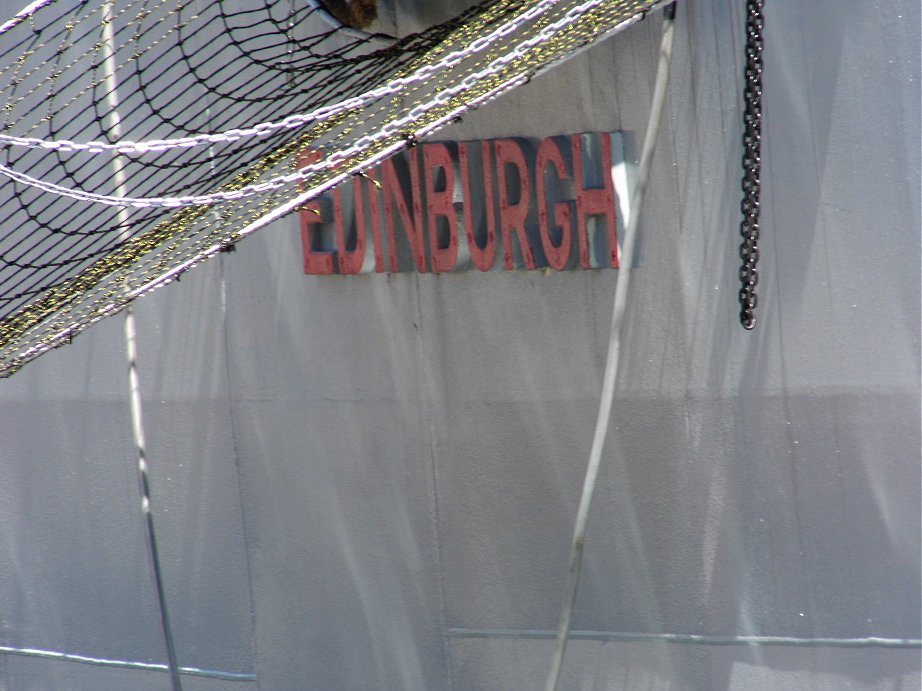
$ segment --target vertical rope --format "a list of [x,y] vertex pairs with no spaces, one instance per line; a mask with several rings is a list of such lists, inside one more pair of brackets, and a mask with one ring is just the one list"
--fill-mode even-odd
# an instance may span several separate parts
[[631,267],[633,263],[635,238],[664,106],[672,54],[675,3],[664,11],[660,53],[650,117],[640,160],[637,184],[631,199],[631,214],[623,241],[621,263],[617,276],[608,349],[597,421],[576,519],[572,541],[568,577],[560,614],[555,650],[545,687],[545,691],[556,691],[570,632],[572,616],[578,586],[590,508],[610,419],[614,390],[618,371],[622,325],[624,320]]
[[[137,334],[134,310],[130,304],[126,311],[124,329],[130,393],[129,400],[133,435],[138,454],[138,473],[141,502],[152,569],[173,691],[181,691],[181,684],[173,637],[170,625],[151,505],[150,492],[139,378],[137,368]],[[119,104],[115,66],[115,38],[113,24],[112,2],[107,1],[102,4],[102,26],[103,40],[101,44],[103,78],[101,82],[108,107],[109,136],[118,141],[122,138],[121,120],[118,111]],[[124,157],[116,155],[112,159],[113,177],[116,194],[120,196],[127,194]],[[129,211],[127,207],[121,207],[116,215],[120,229],[128,229]],[[127,240],[127,230],[122,230],[122,241]]]

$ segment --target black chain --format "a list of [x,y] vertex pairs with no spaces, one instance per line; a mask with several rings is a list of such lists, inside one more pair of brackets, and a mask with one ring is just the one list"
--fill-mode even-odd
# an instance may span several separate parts
[[761,182],[761,147],[763,50],[764,0],[747,0],[747,28],[744,100],[745,104],[742,166],[743,170],[742,184],[743,196],[741,207],[743,218],[740,229],[743,239],[740,249],[741,264],[739,275],[741,286],[739,297],[741,307],[740,318],[743,327],[748,330],[754,328],[756,322],[755,311],[758,302],[756,288],[759,278],[757,270],[759,255],[758,241]]

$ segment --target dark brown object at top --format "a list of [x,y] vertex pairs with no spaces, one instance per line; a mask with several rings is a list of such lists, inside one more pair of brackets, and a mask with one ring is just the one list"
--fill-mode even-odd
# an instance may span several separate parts
[[377,0],[320,0],[321,4],[330,14],[345,25],[357,29],[364,29],[370,26],[377,17]]

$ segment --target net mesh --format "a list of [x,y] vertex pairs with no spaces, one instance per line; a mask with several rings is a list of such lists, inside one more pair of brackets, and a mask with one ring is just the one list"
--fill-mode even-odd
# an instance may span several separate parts
[[0,376],[8,376],[30,359],[70,339],[83,328],[110,314],[365,168],[371,166],[603,36],[642,18],[663,0],[509,0],[482,2],[447,23],[401,39],[339,27],[320,2],[297,0],[238,2],[144,0],[76,3],[39,0],[0,26],[0,86],[3,104],[0,153]]

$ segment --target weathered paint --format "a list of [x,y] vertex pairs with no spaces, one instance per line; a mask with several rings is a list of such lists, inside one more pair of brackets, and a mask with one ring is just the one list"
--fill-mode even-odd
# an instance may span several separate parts
[[[491,270],[499,246],[502,252],[501,267],[507,270],[619,268],[618,243],[619,213],[629,213],[630,191],[627,176],[616,174],[625,164],[622,133],[589,133],[538,138],[517,137],[478,142],[425,142],[411,148],[300,208],[300,214],[304,274],[327,275],[410,271],[441,273],[471,269]],[[318,161],[319,151],[305,151],[298,160],[301,166]],[[366,261],[367,245],[372,244],[375,262]],[[470,149],[480,149],[480,158],[471,158]],[[548,207],[554,207],[554,223],[549,222]],[[379,177],[383,207],[377,202]],[[370,215],[366,213],[366,195],[370,195]],[[573,256],[575,234],[577,253]]]

